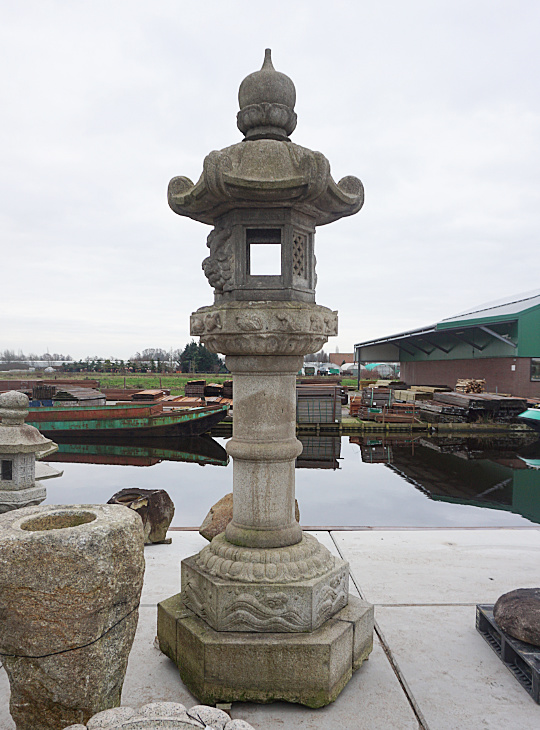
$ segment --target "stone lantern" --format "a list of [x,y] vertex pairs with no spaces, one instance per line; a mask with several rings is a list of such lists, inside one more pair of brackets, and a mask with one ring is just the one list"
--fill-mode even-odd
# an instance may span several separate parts
[[35,427],[23,423],[28,414],[29,398],[23,393],[15,391],[0,394],[0,513],[17,508],[40,504],[46,498],[46,488],[36,484],[35,475],[36,453],[50,449],[54,442],[44,437]]
[[363,203],[363,185],[356,177],[345,177],[337,185],[331,176],[329,162],[323,155],[290,142],[289,136],[296,126],[295,87],[290,78],[274,70],[268,49],[261,70],[248,76],[240,85],[237,124],[245,136],[244,141],[205,157],[202,175],[196,184],[184,176],[171,179],[167,198],[174,212],[213,226],[206,242],[211,254],[203,262],[203,270],[214,290],[214,305],[198,309],[191,317],[191,333],[213,352],[223,353],[234,380],[234,433],[226,448],[233,459],[233,518],[225,530],[198,554],[182,561],[182,592],[158,605],[158,633],[161,649],[177,663],[183,680],[201,701],[211,704],[242,699],[254,701],[288,700],[316,707],[332,702],[372,649],[373,607],[348,595],[348,564],[334,556],[312,536],[303,533],[295,518],[294,468],[303,447],[296,437],[296,376],[306,354],[318,351],[337,330],[337,312],[315,303],[315,228],[360,211]]

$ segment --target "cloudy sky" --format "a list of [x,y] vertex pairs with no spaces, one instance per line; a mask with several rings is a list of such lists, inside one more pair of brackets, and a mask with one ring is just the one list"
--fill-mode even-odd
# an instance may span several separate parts
[[261,67],[265,47],[271,47],[275,67],[296,82],[298,125],[292,140],[327,155],[335,179],[354,174],[364,181],[367,201],[358,215],[318,229],[316,244],[319,280],[316,301],[340,312],[340,334],[326,349],[351,352],[353,343],[433,322],[485,301],[538,288],[538,246],[540,230],[540,105],[538,71],[540,64],[540,3],[536,0],[274,0],[269,4],[254,0],[1,0],[0,69],[2,95],[0,167],[0,349],[124,357],[147,347],[177,348],[189,341],[189,312],[212,302],[212,292],[201,270],[209,227],[175,215],[166,204],[167,182],[176,174],[198,179],[205,155],[242,139],[236,127],[237,91],[242,78]]

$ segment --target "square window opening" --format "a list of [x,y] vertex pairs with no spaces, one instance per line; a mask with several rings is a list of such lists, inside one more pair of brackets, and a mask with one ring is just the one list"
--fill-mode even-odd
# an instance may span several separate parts
[[249,229],[246,231],[248,274],[254,276],[281,276],[282,271],[281,262],[281,229]]
[[4,458],[1,462],[1,477],[3,481],[12,481],[13,477],[13,464],[12,460],[4,460]]

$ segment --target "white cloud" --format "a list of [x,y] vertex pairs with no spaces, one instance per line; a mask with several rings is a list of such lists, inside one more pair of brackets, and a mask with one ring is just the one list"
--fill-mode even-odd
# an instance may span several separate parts
[[540,7],[534,0],[512,3],[505,0],[378,2],[274,2],[271,6],[251,2],[95,1],[9,0],[3,6],[0,47],[3,111],[0,120],[0,222],[1,230],[0,347],[36,351],[50,347],[79,357],[99,352],[125,357],[146,346],[178,347],[188,341],[188,313],[213,300],[201,269],[208,227],[175,216],[165,204],[168,179],[180,174],[198,179],[206,153],[241,140],[235,125],[238,86],[243,77],[261,65],[264,47],[272,46],[275,66],[292,77],[297,87],[299,124],[293,141],[326,153],[336,179],[352,173],[364,179],[366,206],[357,216],[319,229],[316,242],[319,267],[318,301],[340,311],[340,337],[328,346],[348,352],[357,341],[429,323],[475,303],[538,286],[534,264],[540,221],[540,173],[537,29]]

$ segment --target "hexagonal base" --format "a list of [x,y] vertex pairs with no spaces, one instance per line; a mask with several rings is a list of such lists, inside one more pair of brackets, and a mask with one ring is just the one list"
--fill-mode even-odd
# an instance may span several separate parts
[[312,707],[321,707],[334,701],[350,679],[353,673],[368,657],[373,645],[373,606],[350,595],[348,605],[316,631],[301,634],[281,633],[216,632],[183,605],[180,593],[158,604],[158,637],[161,651],[171,658],[178,667],[182,679],[192,693],[202,702],[213,705],[219,702],[250,701],[265,703],[281,700],[300,703]]
[[315,578],[285,583],[263,583],[227,580],[212,575],[197,565],[197,555],[183,560],[181,566],[181,581],[184,605],[217,631],[246,632],[310,632],[320,627],[331,617],[347,605],[349,576],[349,565],[343,561],[336,561],[333,567]]
[[47,493],[45,487],[40,485],[21,489],[0,490],[0,513],[4,513],[12,510],[29,506],[39,505],[46,497]]

